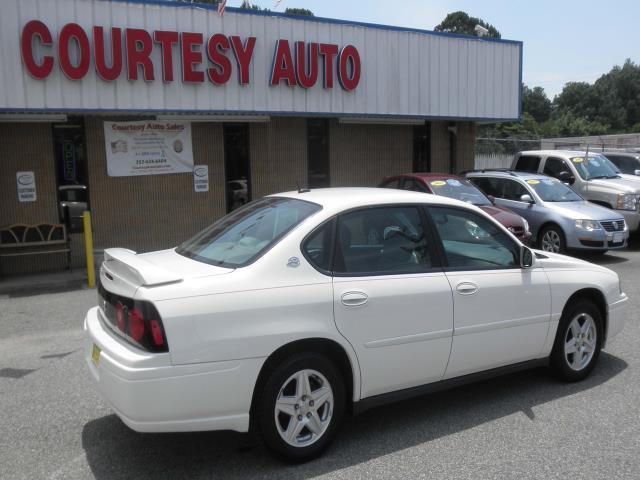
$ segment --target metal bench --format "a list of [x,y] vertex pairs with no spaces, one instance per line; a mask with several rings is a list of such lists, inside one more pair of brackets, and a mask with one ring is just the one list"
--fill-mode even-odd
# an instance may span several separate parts
[[2,274],[2,266],[1,262],[3,257],[11,257],[46,254],[66,253],[68,268],[71,272],[71,253],[70,242],[65,225],[61,224],[55,224],[44,223],[34,225],[16,224],[0,229],[0,277]]

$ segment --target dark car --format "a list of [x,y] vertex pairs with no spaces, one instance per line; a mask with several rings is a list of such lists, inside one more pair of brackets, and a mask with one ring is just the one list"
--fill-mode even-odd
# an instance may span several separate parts
[[477,206],[490,215],[512,232],[522,243],[527,243],[531,235],[528,224],[525,219],[504,207],[497,205],[473,184],[464,178],[456,175],[443,173],[411,173],[385,178],[378,187],[392,188],[415,191],[444,196],[467,202]]
[[640,175],[640,153],[626,152],[606,152],[601,152],[601,154],[610,160],[623,174],[632,175]]

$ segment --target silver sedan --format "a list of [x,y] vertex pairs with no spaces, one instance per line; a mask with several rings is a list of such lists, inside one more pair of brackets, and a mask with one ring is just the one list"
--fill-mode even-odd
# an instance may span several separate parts
[[495,199],[496,204],[509,208],[526,219],[529,223],[533,238],[540,249],[552,252],[564,252],[569,249],[588,250],[602,252],[612,249],[625,248],[628,239],[629,231],[623,217],[611,210],[588,202],[557,179],[535,173],[487,170],[479,172],[470,172],[466,175],[471,181]]

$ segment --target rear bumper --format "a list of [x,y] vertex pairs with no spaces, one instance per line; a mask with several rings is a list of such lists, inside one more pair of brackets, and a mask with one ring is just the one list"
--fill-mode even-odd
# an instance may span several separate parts
[[[138,432],[177,432],[211,430],[231,430],[246,432],[249,426],[249,411],[255,383],[264,359],[252,359],[182,365],[171,365],[169,354],[149,354],[123,344],[104,328],[98,317],[97,307],[88,311],[84,325],[87,336],[85,343],[85,358],[92,378],[99,392],[125,424]],[[92,359],[93,344],[102,349],[97,366]]]
[[608,326],[606,340],[608,342],[612,338],[622,331],[626,319],[628,298],[623,292],[618,300],[608,305]]

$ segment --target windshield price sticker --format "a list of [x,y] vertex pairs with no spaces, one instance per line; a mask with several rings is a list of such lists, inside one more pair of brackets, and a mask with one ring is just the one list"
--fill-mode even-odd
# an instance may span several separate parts
[[445,186],[447,183],[444,181],[439,180],[437,181],[433,181],[432,180],[431,185],[436,186]]
[[536,185],[540,183],[540,180],[532,179],[531,180],[527,180],[527,183],[532,185]]
[[454,187],[458,187],[462,186],[461,182],[455,179],[449,179],[445,182],[449,185]]
[[571,159],[573,163],[580,163],[584,162],[584,158],[580,157],[575,157]]

